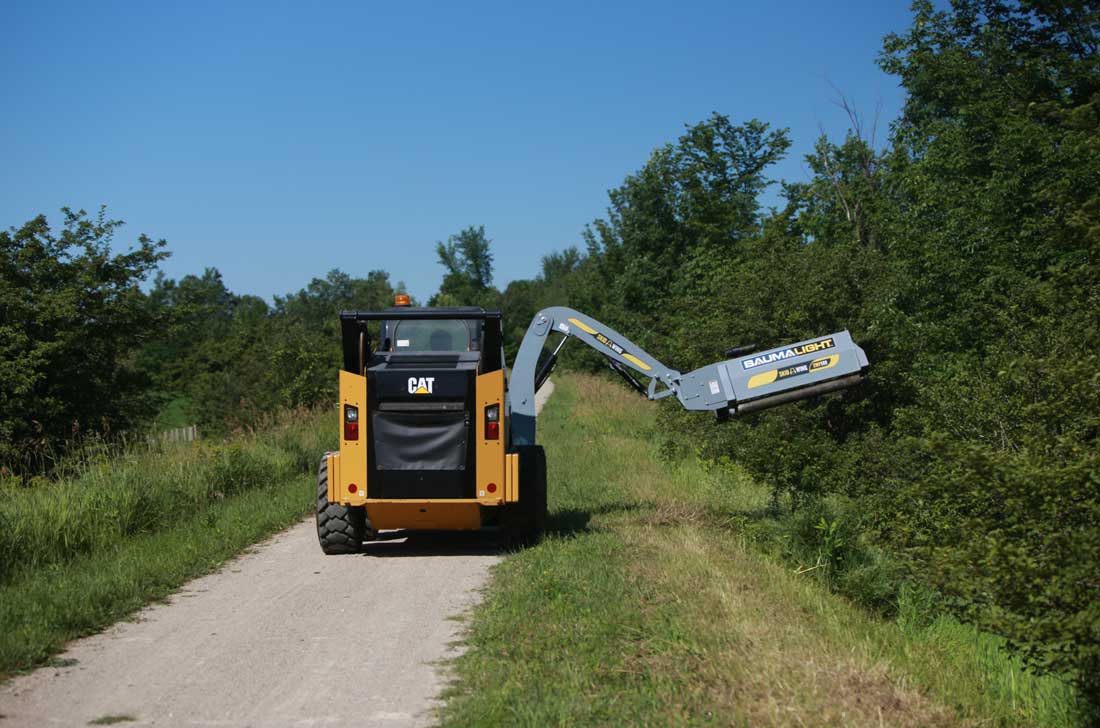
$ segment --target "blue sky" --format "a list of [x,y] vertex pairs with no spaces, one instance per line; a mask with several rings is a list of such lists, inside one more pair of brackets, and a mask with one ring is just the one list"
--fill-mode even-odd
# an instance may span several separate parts
[[548,3],[528,6],[517,3],[65,3],[0,1],[0,225],[8,227],[65,205],[93,210],[106,203],[110,216],[128,221],[121,244],[143,232],[168,241],[172,256],[162,267],[172,278],[217,266],[232,291],[266,296],[294,291],[336,266],[356,276],[381,267],[423,299],[437,289],[441,276],[433,244],[471,224],[483,224],[494,243],[496,285],[536,275],[541,255],[579,242],[583,226],[605,212],[606,192],[643,163],[651,150],[716,110],[738,121],[755,117],[791,131],[794,144],[790,158],[772,171],[776,178],[806,179],[803,157],[821,129],[842,136],[848,120],[833,104],[835,84],[869,117],[882,102],[881,136],[903,102],[903,92],[874,64],[884,34],[908,27],[907,2]]

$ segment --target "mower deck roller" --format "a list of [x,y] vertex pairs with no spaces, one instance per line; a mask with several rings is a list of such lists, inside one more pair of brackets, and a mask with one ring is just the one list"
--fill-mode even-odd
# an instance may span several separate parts
[[[566,339],[577,338],[602,354],[630,386],[654,400],[674,395],[687,410],[712,410],[721,420],[849,387],[864,379],[868,366],[866,355],[844,331],[761,352],[745,353],[683,374],[664,365],[617,331],[571,308],[553,307],[542,310],[532,320],[506,382],[500,312],[474,308],[412,308],[399,295],[398,306],[382,311],[350,311],[341,313],[343,364],[340,374],[340,449],[323,457],[317,483],[317,529],[325,553],[355,552],[380,529],[473,530],[491,526],[527,542],[539,538],[546,524],[546,459],[535,438],[535,393],[549,375]],[[548,357],[542,354],[551,333],[560,337]]]

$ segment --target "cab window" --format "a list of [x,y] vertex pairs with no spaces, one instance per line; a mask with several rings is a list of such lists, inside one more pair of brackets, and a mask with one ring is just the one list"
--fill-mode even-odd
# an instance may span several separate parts
[[466,321],[462,320],[405,320],[396,322],[391,334],[392,352],[444,352],[469,351],[471,335]]

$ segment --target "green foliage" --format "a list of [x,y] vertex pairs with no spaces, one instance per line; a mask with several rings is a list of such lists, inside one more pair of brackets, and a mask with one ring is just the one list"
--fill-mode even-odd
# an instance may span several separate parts
[[354,278],[338,269],[332,269],[324,279],[313,279],[302,291],[282,297],[275,296],[275,311],[288,319],[307,326],[318,328],[325,327],[331,330],[338,330],[335,314],[344,309],[379,310],[393,305],[394,293],[404,292],[404,283],[399,283],[396,288],[391,285],[388,272],[378,270],[370,271],[366,278]]
[[158,317],[146,305],[139,284],[167,254],[160,249],[164,244],[139,235],[136,247],[122,254],[111,254],[111,244],[121,221],[108,220],[102,208],[96,217],[63,208],[64,226],[60,233],[53,232],[45,216],[39,216],[20,227],[0,232],[0,470],[27,471],[40,468],[57,443],[88,434],[117,432],[128,428],[152,409],[145,394],[147,383],[132,362],[135,351],[153,333]]
[[570,281],[582,259],[581,254],[577,248],[571,247],[561,252],[555,252],[543,257],[541,263],[541,272],[535,279],[512,281],[501,295],[500,307],[506,314],[503,321],[506,359],[510,361],[514,360],[523,337],[536,313],[543,308],[554,305],[570,305]]
[[[656,356],[684,371],[720,359],[728,346],[753,343],[762,348],[847,327],[872,361],[870,381],[859,390],[749,416],[720,428],[669,406],[662,410],[662,430],[679,440],[672,448],[738,463],[773,486],[773,501],[795,508],[802,529],[787,540],[841,588],[875,609],[890,612],[907,577],[943,595],[940,604],[969,621],[1003,636],[1032,669],[1069,678],[1100,715],[1100,615],[1094,598],[1100,581],[1096,523],[1100,522],[1100,261],[1100,13],[1091,4],[957,0],[945,10],[917,1],[911,28],[886,38],[881,66],[899,77],[909,96],[885,149],[843,97],[853,128],[840,144],[821,138],[807,159],[809,181],[784,185],[786,207],[762,216],[756,201],[768,166],[790,146],[785,134],[755,120],[739,126],[717,114],[689,128],[675,144],[662,146],[610,196],[609,214],[586,231],[586,254],[563,276],[561,299],[620,329]],[[513,283],[515,298],[536,297],[543,288],[535,281]],[[820,512],[840,497],[852,505],[841,514]],[[874,555],[886,549],[905,574]]]
[[[922,346],[910,356],[913,402],[898,405],[892,418],[900,441],[899,469],[887,475],[901,504],[890,541],[908,552],[961,615],[1008,638],[1035,668],[1074,675],[1086,698],[1100,709],[1100,613],[1093,598],[1100,576],[1095,528],[1100,502],[1097,449],[1100,444],[1100,386],[1096,311],[1100,309],[1100,192],[1094,183],[1100,173],[1100,75],[1098,11],[1082,6],[957,2],[949,12],[918,4],[912,29],[887,39],[883,65],[904,81],[911,94],[897,129],[891,163],[898,199],[892,255],[899,262],[895,302]],[[899,353],[912,347],[887,342]]]
[[166,408],[182,401],[189,407],[188,420],[200,424],[206,433],[221,433],[234,428],[251,426],[279,408],[307,406],[334,398],[340,357],[338,312],[345,309],[380,309],[392,305],[394,292],[404,289],[400,283],[395,290],[386,271],[370,271],[366,278],[355,278],[335,268],[322,279],[314,279],[299,292],[276,297],[272,308],[258,297],[230,293],[217,270],[209,269],[201,276],[186,276],[176,282],[159,276],[148,298],[165,323],[164,335],[149,342],[141,352],[140,363],[162,393]]
[[123,448],[89,449],[70,455],[61,479],[7,491],[0,503],[0,587],[25,574],[65,564],[84,556],[106,553],[136,536],[163,531],[226,499],[313,472],[321,452],[329,450],[336,437],[336,421],[324,411],[287,411],[265,425],[262,434],[239,438],[225,443],[200,442],[184,445],[140,443]]
[[262,298],[230,292],[216,268],[173,281],[159,272],[147,294],[138,286],[167,254],[163,244],[140,235],[137,248],[117,255],[110,250],[121,221],[107,220],[102,209],[96,218],[64,208],[64,229],[56,235],[43,215],[0,235],[0,475],[17,474],[27,479],[54,471],[72,445],[104,438],[110,440],[154,426],[169,427],[198,424],[206,435],[252,426],[280,408],[306,406],[333,398],[340,357],[337,313],[343,309],[379,309],[391,305],[395,289],[385,271],[372,271],[363,279],[335,270],[269,305]]
[[738,261],[740,243],[759,229],[757,196],[769,183],[763,173],[768,165],[781,158],[790,143],[785,130],[768,131],[768,124],[755,120],[735,126],[725,117],[715,113],[711,118],[689,127],[677,143],[656,149],[644,167],[611,192],[607,220],[597,220],[586,233],[588,255],[578,267],[571,296],[580,308],[596,314],[658,356],[675,354],[679,361],[680,342],[699,338],[679,336],[687,320],[709,321],[708,294],[730,283],[725,267]]
[[449,237],[447,243],[437,242],[436,248],[439,261],[446,271],[438,293],[429,300],[429,306],[480,306],[488,308],[496,307],[499,292],[491,286],[493,257],[490,251],[491,241],[486,237],[484,226],[471,226]]

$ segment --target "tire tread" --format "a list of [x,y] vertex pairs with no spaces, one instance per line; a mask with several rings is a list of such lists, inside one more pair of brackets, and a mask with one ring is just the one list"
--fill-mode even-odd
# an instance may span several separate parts
[[326,554],[346,554],[359,552],[368,530],[364,508],[347,506],[328,502],[328,476],[327,463],[329,452],[322,457],[319,467],[317,482],[316,522],[318,538],[322,551]]

